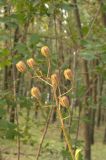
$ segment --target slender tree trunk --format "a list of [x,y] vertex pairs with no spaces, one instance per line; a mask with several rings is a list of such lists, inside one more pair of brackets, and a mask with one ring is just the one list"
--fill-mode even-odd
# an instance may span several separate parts
[[106,25],[106,13],[103,9],[104,5],[104,1],[102,0],[98,0],[100,4],[101,8],[102,17],[104,25],[105,27]]
[[[94,105],[92,109],[91,107],[91,121],[90,132],[91,144],[94,144],[94,136],[95,122],[96,111],[97,107],[96,109],[97,105],[97,84],[98,82],[97,73],[93,73],[92,78],[93,76],[93,82],[92,97],[93,105]],[[94,60],[93,63],[93,68],[95,69],[97,66],[99,62],[97,61],[99,60]]]
[[[98,109],[98,127],[100,124],[100,119],[99,121],[100,117],[100,115],[103,123],[104,121],[104,112],[101,117],[101,113],[102,111],[101,108],[101,99],[103,88],[103,81],[100,87],[100,94],[99,101],[98,106],[99,104]],[[105,6],[104,2],[106,2],[102,0],[98,0],[99,4],[100,4],[101,10],[102,19],[104,27],[106,27],[106,11],[104,9],[104,4]]]
[[[85,143],[84,152],[84,156],[85,160],[91,160],[91,150],[90,135],[90,122],[89,124],[90,116],[90,110],[88,104],[88,98],[90,93],[89,92],[85,95],[84,100],[84,105],[85,103],[84,109],[85,107],[84,112],[84,117],[88,120],[84,122],[84,139]],[[80,39],[84,38],[83,37],[81,24],[79,11],[77,3],[77,0],[73,0],[73,2],[75,6],[74,12],[75,14],[77,25],[78,30],[79,32]],[[82,70],[84,74],[84,81],[86,88],[86,90],[89,90],[89,75],[88,68],[88,64],[86,60],[82,60]]]
[[102,110],[101,105],[101,100],[103,88],[103,79],[99,74],[98,81],[98,101],[97,114],[97,127],[100,127],[101,118],[102,114],[101,116],[102,112],[101,114]]
[[[10,122],[14,123],[15,121],[15,105],[13,104],[10,111]],[[19,39],[19,28],[17,25],[17,27],[14,34],[14,48]],[[11,65],[11,71],[13,67],[15,70],[15,72],[14,73],[17,74],[17,71],[14,65],[14,63],[12,67]],[[11,79],[13,80],[12,76],[13,77],[14,76],[12,71],[11,72]],[[15,56],[13,55],[17,53],[15,52],[10,54],[12,54],[12,58],[13,57]],[[16,78],[16,75],[15,76]],[[16,86],[17,86],[17,85],[16,84]]]
[[106,144],[106,128],[105,126],[104,133],[103,143]]

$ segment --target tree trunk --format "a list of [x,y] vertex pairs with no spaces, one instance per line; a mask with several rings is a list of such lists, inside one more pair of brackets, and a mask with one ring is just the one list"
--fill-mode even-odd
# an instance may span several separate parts
[[[93,76],[93,84],[92,93],[92,97],[93,105],[94,105],[92,109],[91,107],[91,123],[90,130],[91,144],[94,144],[94,136],[95,122],[96,111],[97,107],[96,109],[97,105],[97,93],[98,95],[97,90],[98,80],[97,73],[93,73],[92,78]],[[93,68],[96,69],[96,67],[97,67],[99,63],[98,60],[93,60]]]
[[101,105],[101,100],[103,88],[103,80],[101,76],[99,74],[98,81],[98,101],[97,114],[97,127],[100,127],[101,117],[102,112]]
[[[12,108],[11,106],[10,115],[10,122],[14,123],[15,121],[15,107],[16,103],[15,105],[13,104]],[[17,25],[17,27],[14,34],[14,48],[19,39],[19,28]],[[15,76],[16,79],[16,77],[17,71],[14,65],[14,63],[11,67],[11,79],[12,81],[14,76]],[[14,58],[14,54],[17,54],[15,52],[13,53],[11,53]],[[12,72],[12,71],[14,67],[15,71],[14,73]],[[14,86],[14,81],[13,84]],[[16,74],[14,75],[12,74]],[[17,86],[17,85],[16,84],[16,86]]]
[[[85,105],[84,110],[84,114],[85,120],[87,117],[88,121],[86,121],[88,122],[84,121],[84,139],[85,143],[84,154],[85,160],[91,160],[91,150],[90,135],[90,125],[89,121],[90,117],[90,113],[88,104],[88,100],[90,93],[91,92],[87,92],[84,98],[84,103]],[[83,39],[83,37],[81,23],[79,11],[79,9],[77,4],[77,0],[73,0],[73,2],[75,6],[74,12],[75,14],[77,25],[77,26],[79,33],[80,39]],[[88,66],[88,62],[86,60],[82,60],[82,70],[84,74],[84,82],[86,87],[86,91],[90,90],[89,89],[89,77]]]
[[103,144],[106,144],[106,126],[104,132]]
[[105,27],[106,25],[106,12],[102,9],[104,8],[104,4],[103,0],[98,0],[100,4],[101,8],[102,17],[104,25]]
[[84,139],[85,143],[84,148],[84,160],[91,160],[91,147],[90,134],[90,113],[91,115],[90,110],[86,110],[84,114],[84,117],[86,122],[84,124]]

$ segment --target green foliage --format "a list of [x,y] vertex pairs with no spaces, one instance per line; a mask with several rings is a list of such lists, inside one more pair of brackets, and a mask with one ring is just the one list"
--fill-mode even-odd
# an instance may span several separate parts
[[84,160],[82,158],[81,149],[76,149],[75,156],[75,160]]

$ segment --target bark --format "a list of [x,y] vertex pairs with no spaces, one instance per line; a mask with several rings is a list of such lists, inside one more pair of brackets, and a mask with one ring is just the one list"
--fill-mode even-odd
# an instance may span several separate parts
[[[85,160],[91,160],[91,150],[90,135],[90,122],[89,124],[90,116],[90,112],[88,104],[88,98],[90,93],[89,92],[85,95],[84,100],[85,107],[84,112],[84,116],[86,120],[87,118],[87,123],[85,120],[84,125],[84,139],[85,143],[84,152],[84,156]],[[84,38],[83,37],[81,24],[79,10],[77,3],[77,0],[73,0],[73,2],[75,6],[74,12],[76,17],[77,26],[79,33],[80,39]],[[89,90],[90,83],[89,82],[89,75],[88,68],[88,64],[86,60],[82,60],[82,70],[84,74],[84,81],[86,88],[86,90]]]
[[106,128],[105,126],[104,133],[103,143],[106,144]]
[[4,80],[3,80],[4,82],[3,87],[4,85],[3,89],[6,90],[8,89],[8,68],[9,67],[5,66],[4,71]]
[[[90,132],[91,144],[94,144],[94,136],[95,122],[96,111],[97,103],[97,86],[98,82],[97,73],[93,73],[92,78],[93,76],[93,82],[92,97],[93,105],[94,105],[92,109],[91,107],[91,121]],[[98,64],[98,60],[94,60],[93,63],[93,67],[95,70]]]
[[103,80],[101,76],[99,74],[98,81],[98,101],[97,114],[97,127],[100,127],[101,119],[101,113],[102,115],[101,111],[102,112],[101,104],[102,106],[101,101],[103,88]]
[[56,120],[57,116],[56,111],[56,107],[54,107],[52,117],[52,122],[53,124]]
[[103,10],[104,4],[103,0],[98,0],[100,4],[101,8],[102,18],[104,25],[105,27],[106,25],[106,11]]
[[[104,112],[102,116],[101,117],[101,99],[103,88],[103,83],[102,81],[101,87],[100,91],[101,89],[100,93],[101,92],[100,94],[99,101],[98,105],[99,103],[98,109],[98,127],[100,124],[100,120],[99,119],[102,117],[102,122],[104,122]],[[105,5],[104,2],[106,2],[102,0],[98,0],[101,8],[102,20],[105,27],[106,27],[106,11],[103,9]]]
[[[15,108],[16,106],[15,106],[16,104],[15,105],[13,104],[10,111],[10,122],[14,123],[15,122]],[[14,33],[14,48],[19,39],[19,27],[17,26],[16,30],[15,30],[15,33]],[[13,80],[14,78],[13,77],[15,77],[15,80],[16,80],[16,74],[17,74],[17,70],[16,70],[16,67],[14,66],[14,64],[11,66],[11,78]],[[15,53],[16,54],[16,51],[15,52],[11,53],[13,58]],[[14,68],[14,72],[12,72],[13,67]],[[14,82],[13,82],[13,85],[14,85]],[[15,74],[15,75],[12,75]],[[17,85],[16,86],[17,86]],[[17,88],[17,87],[16,87]]]
[[[3,88],[4,90],[8,89],[8,68],[9,67],[5,66],[4,71],[4,81]],[[9,15],[9,9],[6,5],[4,8],[4,15],[5,17]],[[4,48],[8,49],[9,45],[7,39],[4,43]],[[5,26],[5,30],[8,30],[8,27],[6,23]]]

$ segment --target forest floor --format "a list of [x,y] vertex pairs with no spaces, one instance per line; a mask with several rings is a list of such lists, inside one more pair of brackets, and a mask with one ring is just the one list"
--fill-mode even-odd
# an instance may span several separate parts
[[[64,146],[65,146],[63,141],[61,140],[60,139],[60,129],[58,125],[57,124],[53,124],[51,125],[50,125],[44,142],[43,144],[42,153],[39,159],[40,160],[63,160],[63,156],[65,153],[63,150]],[[35,160],[35,158],[37,151],[39,142],[41,138],[42,132],[44,128],[42,129],[41,127],[37,126],[36,125],[36,129],[34,129],[33,133],[34,133],[32,138],[31,140],[30,136],[25,138],[28,140],[28,137],[30,140],[30,144],[23,144],[21,141],[21,151],[20,160]],[[95,143],[96,144],[92,145],[92,160],[106,160],[106,145],[105,145],[102,143],[103,139],[103,134],[104,128],[102,127],[101,126],[98,130],[96,127],[95,132]],[[0,148],[2,155],[2,160],[17,160],[17,147],[16,149],[17,142],[12,140],[6,140],[0,139]],[[82,137],[82,133],[80,133],[80,138]],[[33,138],[36,137],[35,139]],[[25,142],[25,139],[24,140]]]

